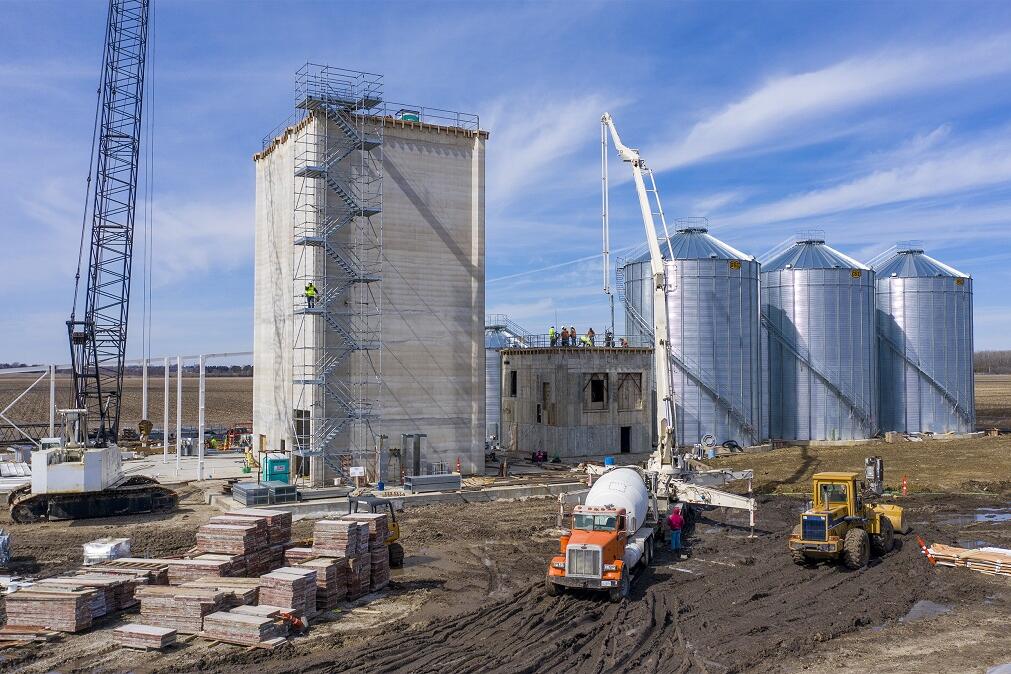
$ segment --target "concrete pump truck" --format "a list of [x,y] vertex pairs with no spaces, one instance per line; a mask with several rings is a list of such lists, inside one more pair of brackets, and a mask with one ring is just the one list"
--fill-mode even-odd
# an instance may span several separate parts
[[677,455],[676,423],[667,304],[667,279],[650,197],[652,193],[666,236],[667,228],[653,175],[637,151],[622,144],[610,113],[601,117],[602,168],[605,270],[608,265],[607,141],[610,134],[620,159],[631,167],[649,249],[653,287],[653,350],[655,362],[657,445],[644,468],[635,466],[591,468],[591,479],[597,477],[590,489],[561,495],[560,503],[575,502],[568,528],[560,538],[560,551],[550,560],[546,578],[546,591],[555,596],[566,587],[607,591],[611,600],[617,602],[628,595],[634,570],[650,563],[655,542],[661,537],[661,517],[674,509],[682,510],[691,518],[693,508],[730,507],[749,511],[752,528],[756,505],[754,499],[715,489],[714,485],[753,477],[751,471],[697,471],[692,468],[689,461]]

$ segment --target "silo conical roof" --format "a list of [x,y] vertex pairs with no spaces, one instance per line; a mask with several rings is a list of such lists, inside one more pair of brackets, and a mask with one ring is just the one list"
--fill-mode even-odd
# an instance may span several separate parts
[[879,278],[888,277],[911,278],[940,277],[968,278],[969,276],[925,254],[923,250],[918,248],[909,248],[896,251],[895,255],[875,268]]
[[798,269],[830,269],[837,268],[870,270],[868,266],[856,260],[825,244],[824,238],[798,238],[794,245],[762,265],[762,272],[780,271],[787,268]]
[[[754,260],[754,256],[742,252],[709,234],[706,227],[692,227],[678,228],[670,239],[670,248],[664,238],[660,237],[660,247],[664,260],[670,260],[672,251],[674,259],[682,260],[703,259]],[[650,258],[648,251],[631,262],[648,262]]]

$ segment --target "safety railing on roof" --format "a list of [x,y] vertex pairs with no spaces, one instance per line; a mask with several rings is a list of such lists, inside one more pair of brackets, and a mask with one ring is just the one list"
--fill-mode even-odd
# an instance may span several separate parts
[[528,334],[523,336],[521,348],[604,348],[645,347],[652,348],[653,344],[651,340],[642,335],[616,335],[609,341],[606,335],[602,333],[596,333],[592,339],[585,334],[578,335],[575,339],[570,338],[562,339],[560,331],[555,337],[553,342],[550,334]]

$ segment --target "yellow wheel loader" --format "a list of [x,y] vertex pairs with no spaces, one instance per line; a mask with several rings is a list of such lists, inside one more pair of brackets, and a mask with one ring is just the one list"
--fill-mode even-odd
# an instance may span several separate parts
[[[893,549],[895,532],[906,532],[903,509],[899,506],[869,502],[868,498],[880,493],[880,478],[871,482],[879,487],[865,493],[865,485],[859,472],[822,472],[812,476],[813,506],[801,515],[801,523],[794,528],[788,544],[793,561],[798,564],[807,564],[825,560],[841,561],[848,569],[858,569],[866,566],[872,554],[880,557]],[[871,460],[869,460],[867,475],[871,475]],[[875,459],[879,472],[881,464],[880,459]]]

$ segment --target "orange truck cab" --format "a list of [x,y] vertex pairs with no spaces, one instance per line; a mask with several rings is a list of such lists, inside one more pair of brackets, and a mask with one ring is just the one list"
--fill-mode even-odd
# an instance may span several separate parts
[[632,567],[641,564],[648,565],[651,559],[654,536],[658,529],[655,518],[631,533],[628,528],[639,523],[631,523],[625,508],[614,508],[579,505],[573,511],[570,529],[560,537],[560,553],[551,559],[546,579],[546,587],[549,595],[555,596],[564,588],[608,590],[612,601],[619,601],[629,593]]

